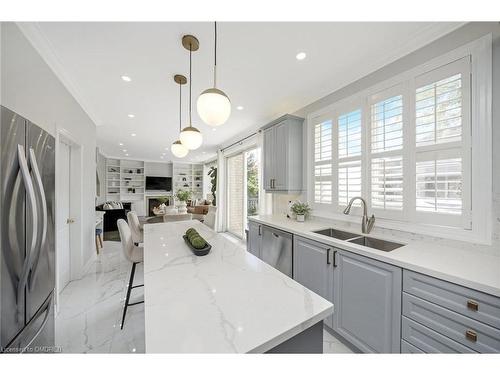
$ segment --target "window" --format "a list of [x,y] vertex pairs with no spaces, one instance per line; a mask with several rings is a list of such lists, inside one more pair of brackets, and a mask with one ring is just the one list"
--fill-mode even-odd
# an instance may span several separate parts
[[[361,164],[362,144],[361,139],[362,135],[361,118],[361,108],[341,115],[337,118],[338,137],[338,204],[345,207],[353,197],[361,195]],[[360,205],[359,201],[355,201],[355,205]]]
[[[435,233],[453,238],[478,239],[481,234],[489,232],[480,225],[490,225],[483,218],[491,203],[491,109],[485,103],[491,102],[491,37],[487,46],[483,41],[473,43],[355,95],[333,104],[311,116],[313,143],[312,171],[313,177],[313,188],[310,196],[318,216],[329,216],[333,212],[341,213],[352,197],[362,195],[370,208],[385,226],[405,230],[408,222],[421,233]],[[471,168],[474,154],[477,165],[490,166],[485,170]],[[478,71],[478,77],[472,86],[471,76]],[[431,230],[429,224],[439,225],[441,229]],[[478,202],[475,213],[471,212],[473,202]],[[483,99],[472,100],[472,93]],[[476,129],[470,125],[476,119]],[[469,231],[470,235],[456,230]],[[490,197],[483,200],[482,194]],[[484,187],[483,180],[490,185]]]
[[319,203],[326,204],[332,204],[332,148],[332,121],[326,121],[315,124],[314,131],[314,140],[315,148],[314,159],[315,163],[314,178],[314,200]]
[[371,206],[379,217],[396,217],[397,214],[402,215],[404,203],[403,198],[403,117],[404,111],[402,87],[397,86],[373,95],[370,99],[370,109],[371,113],[370,122],[370,154],[369,161],[370,175],[369,180],[371,185],[370,190]]

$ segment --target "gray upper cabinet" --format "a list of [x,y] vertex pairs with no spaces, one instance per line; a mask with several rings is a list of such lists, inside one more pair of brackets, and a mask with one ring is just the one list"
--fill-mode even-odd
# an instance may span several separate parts
[[262,232],[262,225],[252,221],[248,221],[248,227],[249,231],[248,234],[247,251],[259,258],[261,258],[261,254]]
[[341,250],[337,250],[336,267],[334,273],[334,319],[333,326],[334,330],[362,351],[372,353],[400,353],[402,273],[401,268]]
[[[295,280],[317,294],[333,303],[333,265],[332,261],[333,247],[301,237],[294,236],[293,274]],[[332,328],[333,321],[333,317],[330,316],[324,320],[325,324]]]
[[303,188],[303,125],[304,119],[290,115],[285,115],[263,127],[264,149],[264,189],[269,192],[300,192]]

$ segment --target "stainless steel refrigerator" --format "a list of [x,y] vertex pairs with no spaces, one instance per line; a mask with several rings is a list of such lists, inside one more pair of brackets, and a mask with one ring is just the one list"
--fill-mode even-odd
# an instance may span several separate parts
[[54,350],[54,313],[53,302],[55,279],[55,204],[55,142],[54,137],[21,116],[2,106],[1,111],[0,136],[0,228],[0,259],[0,351],[5,353],[12,352],[49,352]]

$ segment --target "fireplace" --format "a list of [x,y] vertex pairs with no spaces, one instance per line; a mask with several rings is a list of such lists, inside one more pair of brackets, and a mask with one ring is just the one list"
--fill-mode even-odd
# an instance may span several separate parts
[[[153,208],[157,207],[161,204],[159,200],[159,198],[164,198],[164,196],[159,197],[159,196],[155,197],[147,197],[147,201],[148,217],[155,216],[155,215],[153,211]],[[171,197],[167,197],[169,198],[165,204],[165,205],[169,206]]]

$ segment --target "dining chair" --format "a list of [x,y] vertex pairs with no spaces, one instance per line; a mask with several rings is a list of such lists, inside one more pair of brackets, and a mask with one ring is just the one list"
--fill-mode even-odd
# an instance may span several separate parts
[[163,220],[164,222],[168,222],[185,221],[192,220],[192,214],[167,214],[163,216]]
[[129,226],[131,231],[132,237],[133,242],[137,245],[138,244],[143,243],[143,229],[142,229],[137,215],[135,211],[129,211],[127,214],[127,218]]
[[215,206],[209,206],[208,211],[208,212],[205,216],[203,223],[212,229],[215,230],[215,223],[216,219],[217,207]]
[[120,327],[123,329],[127,308],[130,306],[136,305],[144,302],[144,300],[138,302],[130,303],[130,296],[132,289],[144,286],[144,284],[137,285],[133,285],[136,267],[137,264],[143,262],[143,248],[135,245],[132,239],[131,231],[126,221],[120,218],[117,222],[118,230],[119,230],[123,253],[125,257],[132,265],[129,281],[127,285],[127,291],[121,323]]

